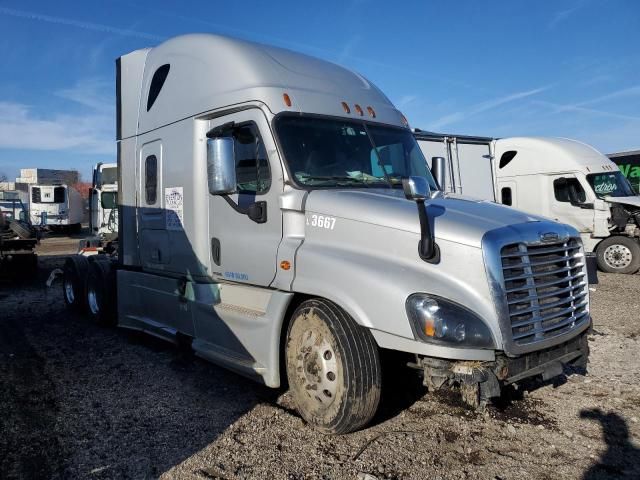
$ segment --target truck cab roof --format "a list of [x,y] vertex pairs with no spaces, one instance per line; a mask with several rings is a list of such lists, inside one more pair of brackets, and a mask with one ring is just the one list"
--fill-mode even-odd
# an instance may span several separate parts
[[[496,140],[495,151],[498,175],[503,176],[538,174],[545,174],[556,172],[582,171],[588,173],[618,170],[617,166],[607,157],[589,145],[578,141],[565,138],[553,137],[513,137]],[[516,151],[515,156],[509,155],[504,158],[513,157],[510,161],[502,162],[503,154]]]
[[[126,138],[149,131],[182,119],[249,102],[262,102],[275,114],[285,111],[313,113],[326,115],[363,117],[371,121],[401,126],[405,126],[402,115],[376,86],[357,73],[329,62],[284,49],[213,34],[189,34],[173,38],[153,48],[134,51],[117,59],[118,78],[137,78],[138,81],[118,82],[119,109],[118,114],[118,139]],[[290,103],[282,99],[285,93],[289,96]]]

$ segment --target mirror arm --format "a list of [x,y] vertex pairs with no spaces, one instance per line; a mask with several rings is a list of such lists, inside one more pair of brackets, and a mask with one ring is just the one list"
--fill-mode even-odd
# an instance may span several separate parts
[[255,202],[245,209],[239,206],[228,194],[223,194],[225,195],[220,195],[236,212],[243,215],[247,215],[251,220],[257,223],[266,223],[267,219],[267,201],[261,201]]
[[433,233],[429,223],[426,207],[424,200],[416,200],[416,203],[418,210],[421,234],[421,238],[418,245],[418,251],[421,259],[430,263],[438,263],[440,259],[440,254],[439,249],[435,241]]

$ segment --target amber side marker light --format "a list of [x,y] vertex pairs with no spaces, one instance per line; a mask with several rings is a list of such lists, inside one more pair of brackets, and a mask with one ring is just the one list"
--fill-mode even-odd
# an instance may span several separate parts
[[341,102],[341,104],[345,113],[350,114],[351,112],[349,107],[347,103],[345,102]]
[[285,260],[282,260],[280,264],[280,268],[286,271],[286,270],[290,270],[291,266],[290,262]]
[[354,106],[356,112],[361,116],[363,116],[363,110],[360,105],[356,104]]
[[374,110],[371,106],[367,106],[367,111],[372,118],[376,118],[376,114]]
[[292,102],[288,94],[286,93],[283,94],[283,99],[285,104],[287,107],[291,107],[292,106]]

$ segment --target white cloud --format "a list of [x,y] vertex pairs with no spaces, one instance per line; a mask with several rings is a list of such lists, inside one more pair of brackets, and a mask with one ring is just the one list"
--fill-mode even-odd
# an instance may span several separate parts
[[164,37],[134,30],[120,28],[107,25],[90,22],[76,20],[68,18],[46,15],[28,11],[13,9],[4,7],[0,7],[0,15],[10,16],[49,23],[75,27],[87,30],[114,34],[122,36],[135,37],[158,41],[164,40]]
[[570,17],[585,6],[587,2],[586,0],[578,2],[574,7],[563,10],[556,12],[551,20],[548,24],[548,28],[553,28],[560,23],[564,21]]
[[64,113],[42,114],[33,107],[22,103],[7,101],[0,101],[0,148],[28,150],[70,151],[91,154],[115,154],[114,132],[115,110],[112,97],[107,94],[107,84],[101,79],[91,79],[78,83],[70,88],[55,92],[56,96],[67,100],[80,107],[81,113]]
[[428,126],[430,130],[438,130],[445,126],[458,122],[467,118],[492,109],[507,103],[533,96],[548,89],[550,87],[542,87],[522,92],[518,92],[493,99],[477,104],[465,111],[459,111],[444,116],[432,122]]
[[49,118],[44,118],[36,115],[30,107],[23,104],[8,102],[0,102],[0,148],[6,148],[26,150],[67,150],[92,154],[115,154],[115,142],[113,138],[113,117],[97,114],[75,115],[55,115]]
[[415,102],[419,97],[416,95],[404,95],[396,102],[395,103],[398,108],[403,108],[408,105]]

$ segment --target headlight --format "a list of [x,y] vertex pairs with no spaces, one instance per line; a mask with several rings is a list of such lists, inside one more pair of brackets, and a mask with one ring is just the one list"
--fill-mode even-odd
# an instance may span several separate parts
[[465,307],[437,296],[417,293],[412,295],[407,299],[406,308],[408,316],[412,323],[412,327],[420,339],[426,342],[453,347],[464,347],[495,348],[491,332],[484,322],[476,315]]

